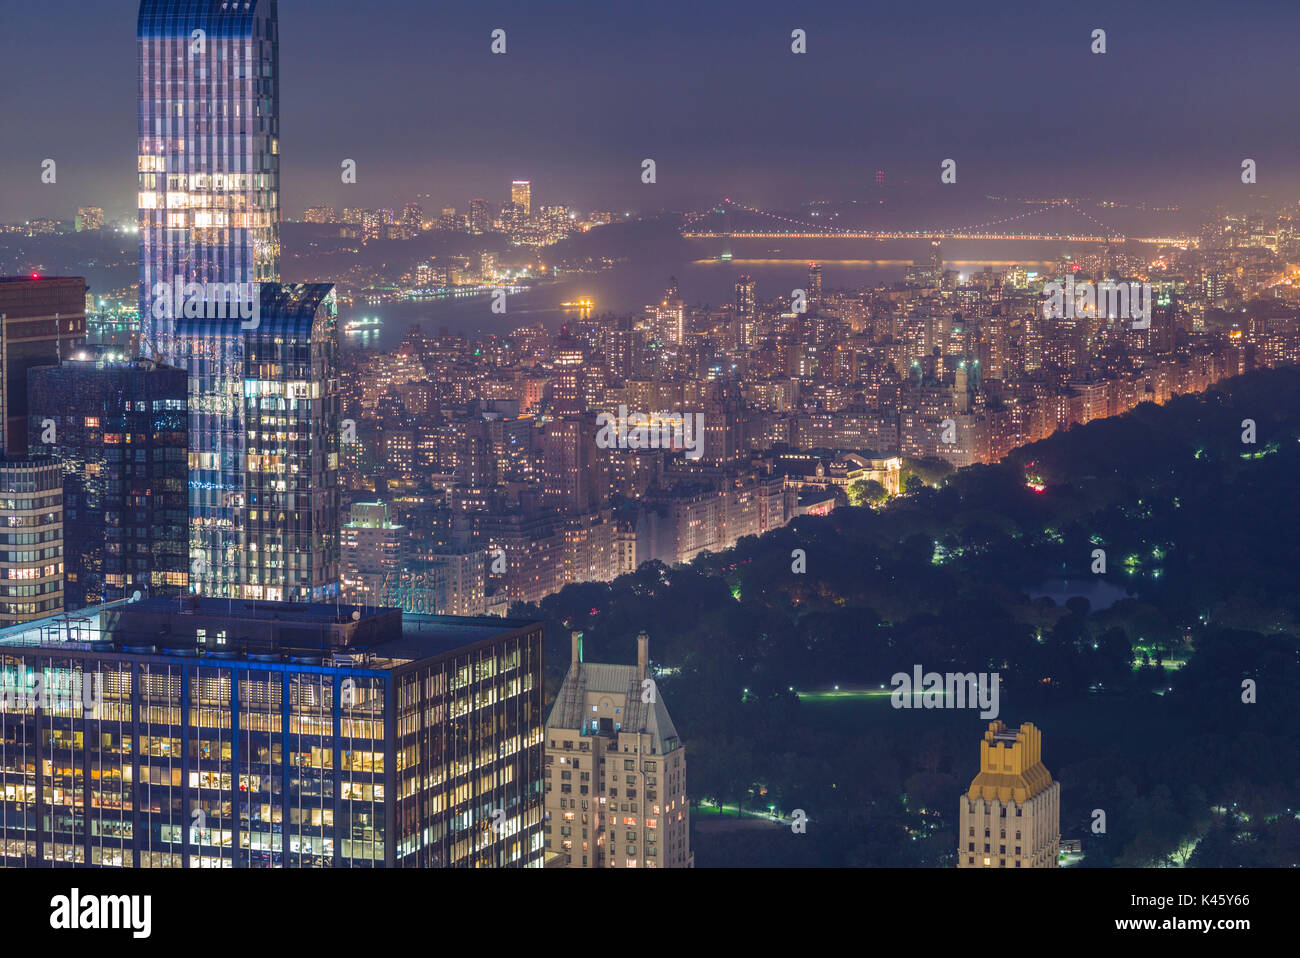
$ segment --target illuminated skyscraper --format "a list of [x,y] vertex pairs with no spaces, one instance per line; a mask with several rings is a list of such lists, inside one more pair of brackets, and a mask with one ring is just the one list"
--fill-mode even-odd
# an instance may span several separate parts
[[531,215],[531,188],[530,181],[524,180],[516,180],[512,182],[511,199],[514,205],[519,208],[523,216],[527,217]]
[[735,285],[735,299],[736,309],[739,316],[750,318],[754,316],[756,305],[755,294],[756,290],[754,281],[750,275],[744,274],[739,277]]
[[258,324],[248,330],[221,320],[185,319],[176,324],[181,364],[190,374],[190,551],[192,590],[211,596],[292,601],[320,600],[337,594],[339,573],[339,402],[337,314],[333,287],[328,284],[261,284]]
[[665,345],[680,346],[685,340],[685,306],[680,297],[676,277],[670,277],[670,285],[659,305],[648,307],[650,328],[657,339]]
[[480,234],[488,231],[491,226],[491,218],[487,202],[482,198],[475,198],[470,201],[468,217],[468,226],[471,233]]
[[0,538],[0,627],[61,611],[64,603],[63,494],[61,466],[51,459],[27,456],[28,383],[32,368],[57,363],[61,356],[84,345],[86,281],[80,278],[0,277],[0,526],[11,531]]
[[960,801],[958,868],[1053,868],[1058,867],[1060,803],[1060,787],[1041,762],[1041,732],[1028,722],[1016,730],[1008,729],[1002,721],[991,722],[980,746],[980,771]]
[[278,0],[142,0],[138,16],[141,346],[143,354],[185,370],[189,378],[189,506],[190,588],[208,596],[303,601],[336,595],[339,563],[338,408],[338,343],[334,299],[331,285],[280,286]]
[[806,312],[810,315],[815,315],[818,311],[822,301],[822,269],[820,264],[810,262],[807,295],[807,307]]
[[154,309],[156,284],[223,283],[247,284],[278,281],[280,254],[278,0],[140,0],[137,33],[138,43],[139,297],[142,353],[171,365],[179,365],[173,331],[178,317],[158,317]]

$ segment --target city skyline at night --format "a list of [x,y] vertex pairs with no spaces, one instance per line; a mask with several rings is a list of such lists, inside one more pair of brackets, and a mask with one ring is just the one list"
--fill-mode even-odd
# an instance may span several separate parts
[[[1237,931],[1261,913],[1257,873],[1300,865],[1300,499],[1300,130],[1282,119],[1297,15],[1273,3],[911,4],[421,4],[404,0],[122,0],[18,5],[5,5],[0,166],[0,869],[95,869],[59,895],[130,887],[159,899],[158,926],[199,928],[174,898],[223,869],[375,869],[379,922],[337,893],[338,922],[374,936],[423,921],[442,889],[416,891],[397,869],[675,869],[651,926],[674,920],[696,869],[730,869],[751,899],[742,869],[887,869],[899,877],[839,905],[814,877],[800,893],[829,913],[869,905],[871,939],[903,920],[962,927],[1002,909],[1001,931],[1085,934],[1152,916]],[[277,889],[254,893],[234,909],[291,929],[318,875],[269,908]],[[976,869],[1044,870],[1038,881],[990,890]],[[167,885],[155,869],[208,872]]]

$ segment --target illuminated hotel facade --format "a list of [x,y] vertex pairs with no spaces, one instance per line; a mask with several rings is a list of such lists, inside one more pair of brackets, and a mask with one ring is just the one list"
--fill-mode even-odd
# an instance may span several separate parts
[[1057,868],[1060,842],[1060,787],[1043,765],[1041,757],[1041,732],[1029,722],[1016,729],[1008,729],[1002,721],[991,722],[980,746],[980,771],[960,801],[958,868]]
[[[9,867],[522,867],[542,865],[542,628],[538,623],[417,616],[347,607],[191,598],[181,607],[172,599],[118,602],[88,610],[80,620],[51,617],[0,631],[0,863]],[[44,679],[40,698],[34,692],[37,674]]]

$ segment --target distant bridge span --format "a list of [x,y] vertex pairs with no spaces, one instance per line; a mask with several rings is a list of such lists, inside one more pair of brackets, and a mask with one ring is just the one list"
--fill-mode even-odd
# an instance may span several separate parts
[[893,232],[755,232],[745,231],[723,232],[703,232],[686,230],[680,234],[686,239],[816,239],[903,240],[994,240],[1017,241],[1055,241],[1085,243],[1115,243],[1132,242],[1156,245],[1179,246],[1193,246],[1196,242],[1188,237],[1142,237],[1087,235],[982,233],[913,231]]

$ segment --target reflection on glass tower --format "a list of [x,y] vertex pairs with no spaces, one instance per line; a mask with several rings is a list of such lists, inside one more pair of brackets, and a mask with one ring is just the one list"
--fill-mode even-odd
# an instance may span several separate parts
[[29,373],[29,449],[34,457],[53,457],[63,469],[66,576],[65,607],[72,611],[140,591],[154,597],[179,595],[188,587],[186,377],[183,371],[141,359],[124,359],[111,351],[81,350],[58,365],[33,368]]
[[141,0],[138,21],[139,106],[138,110],[139,234],[141,349],[144,355],[175,365],[174,318],[155,316],[154,291],[159,283],[254,283],[279,279],[279,128],[278,17],[276,0]]
[[141,351],[188,373],[190,437],[188,470],[190,589],[207,596],[305,601],[334,595],[338,576],[337,374],[338,333],[331,285],[279,286],[278,6],[276,0],[142,0],[138,18],[140,287]]
[[205,595],[268,600],[309,601],[333,597],[338,586],[340,494],[338,476],[339,403],[337,374],[339,349],[335,298],[331,284],[261,285],[260,313],[255,327],[209,319],[180,319],[175,324],[180,363],[190,374],[190,549],[193,590]]

